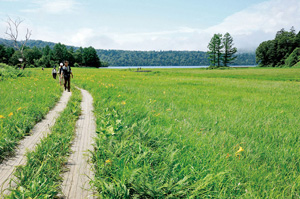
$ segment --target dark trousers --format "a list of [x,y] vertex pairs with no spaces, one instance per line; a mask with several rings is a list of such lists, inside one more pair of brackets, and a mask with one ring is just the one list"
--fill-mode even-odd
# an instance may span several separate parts
[[64,85],[65,91],[67,88],[70,93],[70,77],[68,77],[64,76]]

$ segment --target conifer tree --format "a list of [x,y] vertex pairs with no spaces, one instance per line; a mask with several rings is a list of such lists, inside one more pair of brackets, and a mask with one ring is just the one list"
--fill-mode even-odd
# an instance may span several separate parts
[[209,51],[207,52],[209,56],[210,64],[211,66],[215,66],[220,67],[220,65],[222,54],[222,50],[223,46],[222,41],[222,34],[214,34],[214,35],[211,40],[208,46]]
[[228,66],[228,64],[232,63],[237,57],[233,55],[237,52],[237,48],[235,47],[233,47],[233,39],[229,33],[226,33],[222,39],[222,41],[224,48],[224,52],[222,57],[223,65],[224,67]]

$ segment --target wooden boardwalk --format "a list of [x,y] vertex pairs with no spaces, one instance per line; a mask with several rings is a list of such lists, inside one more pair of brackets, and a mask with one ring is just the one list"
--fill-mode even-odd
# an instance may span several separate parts
[[60,114],[66,107],[72,93],[67,92],[63,92],[62,96],[57,104],[46,116],[42,121],[35,125],[31,132],[30,136],[25,137],[20,143],[16,151],[15,156],[12,157],[3,162],[0,166],[0,187],[1,185],[0,194],[0,198],[2,198],[3,194],[7,194],[9,193],[8,189],[10,185],[10,181],[12,180],[14,171],[16,166],[20,165],[24,165],[26,162],[26,157],[25,155],[26,151],[30,151],[33,150],[39,141],[50,133],[50,129],[54,124],[57,118]]
[[88,152],[93,150],[92,142],[93,144],[93,138],[96,133],[96,125],[94,116],[93,111],[93,98],[86,90],[80,89],[83,96],[81,106],[82,110],[82,114],[76,124],[76,136],[73,143],[72,148],[73,153],[69,157],[68,164],[67,162],[68,171],[63,176],[64,180],[62,185],[62,189],[64,198],[74,199],[78,199],[93,198],[93,192],[89,184],[90,178],[93,178],[94,175],[90,166],[90,152]]

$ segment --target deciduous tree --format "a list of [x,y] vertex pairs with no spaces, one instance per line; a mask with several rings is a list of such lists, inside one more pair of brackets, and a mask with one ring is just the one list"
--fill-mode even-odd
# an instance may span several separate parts
[[18,41],[19,37],[19,28],[20,24],[24,21],[19,18],[18,18],[14,20],[11,18],[9,16],[6,22],[7,24],[7,28],[5,33],[11,41],[13,41],[14,46],[16,50],[20,51],[21,57],[25,63],[25,60],[24,51],[27,41],[30,39],[31,35],[31,29],[30,31],[27,27],[25,38],[25,39],[21,41]]
[[83,51],[83,61],[85,66],[100,67],[101,65],[100,60],[95,49],[92,47],[87,47],[89,48],[84,48]]

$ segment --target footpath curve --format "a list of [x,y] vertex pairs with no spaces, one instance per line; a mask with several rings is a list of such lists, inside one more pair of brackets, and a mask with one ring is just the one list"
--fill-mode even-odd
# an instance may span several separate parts
[[82,112],[76,124],[76,133],[74,141],[71,149],[73,153],[69,157],[67,165],[68,171],[63,174],[63,179],[62,190],[64,198],[75,199],[79,199],[94,198],[89,182],[94,175],[90,164],[91,160],[90,153],[93,149],[93,138],[96,134],[96,125],[95,118],[93,112],[93,98],[88,91],[78,88],[82,94],[82,100],[81,104]]
[[46,137],[49,132],[50,134],[50,128],[54,125],[57,118],[60,114],[66,107],[72,93],[64,91],[59,101],[53,109],[46,115],[44,119],[35,125],[31,132],[30,136],[25,137],[20,143],[17,148],[14,156],[4,161],[0,166],[0,177],[1,175],[0,182],[0,197],[4,195],[9,193],[8,189],[13,176],[14,171],[16,166],[22,165],[26,164],[26,158],[25,154],[27,150],[32,151],[42,138]]

